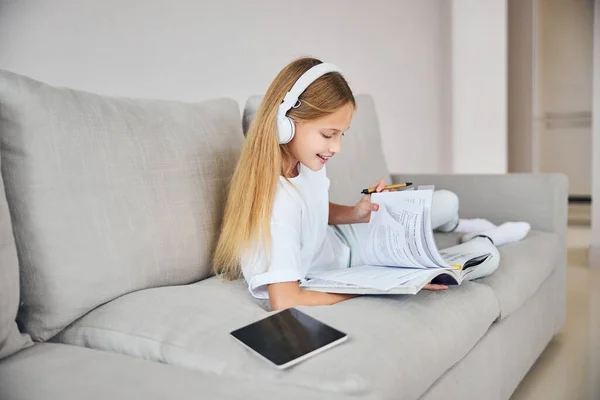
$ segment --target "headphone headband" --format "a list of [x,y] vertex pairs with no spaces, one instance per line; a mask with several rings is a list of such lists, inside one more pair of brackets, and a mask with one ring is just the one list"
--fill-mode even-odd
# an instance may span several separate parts
[[285,113],[297,103],[299,97],[315,80],[324,75],[331,72],[342,72],[335,65],[328,63],[321,63],[307,70],[294,84],[285,96],[283,101],[279,108],[280,115],[285,115]]
[[279,144],[284,144],[291,141],[295,133],[295,128],[294,121],[285,115],[289,109],[296,106],[299,97],[308,87],[311,84],[320,77],[331,72],[341,72],[335,65],[328,63],[321,63],[311,68],[301,75],[291,88],[286,94],[282,102],[279,106],[276,119]]

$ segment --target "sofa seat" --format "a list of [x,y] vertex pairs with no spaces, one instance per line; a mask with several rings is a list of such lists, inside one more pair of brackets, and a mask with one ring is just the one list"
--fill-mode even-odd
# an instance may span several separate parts
[[[564,262],[560,254],[564,249],[557,234],[532,230],[524,240],[499,247],[501,261],[497,270],[489,276],[476,280],[476,282],[486,285],[492,288],[497,297],[500,304],[501,318],[505,318],[520,308],[538,289],[554,270],[558,263]],[[436,242],[440,249],[446,248],[459,243],[462,234],[456,233],[443,234],[435,233]]]
[[[41,343],[0,361],[0,399],[6,400],[56,399],[65,400],[162,400],[167,399],[190,400],[204,399],[243,400],[259,400],[281,398],[298,400],[313,399],[322,399],[322,392],[307,388],[293,388],[288,385],[276,384],[264,385],[248,380],[237,380],[205,374],[187,369],[142,360],[118,354],[59,344]],[[336,400],[353,399],[362,400],[377,399],[372,396],[351,396],[339,394],[332,394],[328,398]]]
[[331,306],[298,308],[326,323],[349,334],[349,341],[282,372],[269,365],[234,341],[229,335],[230,331],[269,315],[250,295],[243,281],[223,282],[214,277],[191,285],[149,289],[125,295],[92,311],[74,323],[53,339],[54,341],[126,354],[140,358],[186,367],[214,375],[264,384],[278,383],[342,394],[370,394],[392,399],[416,399],[445,371],[465,356],[499,316],[498,301],[489,286],[470,282],[443,292],[423,292],[415,296],[363,296]]

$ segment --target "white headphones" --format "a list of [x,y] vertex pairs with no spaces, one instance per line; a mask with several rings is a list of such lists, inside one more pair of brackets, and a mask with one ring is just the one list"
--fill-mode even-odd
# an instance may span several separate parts
[[308,87],[312,83],[320,77],[331,72],[341,72],[335,65],[328,63],[321,63],[311,68],[302,75],[300,77],[286,95],[278,109],[276,120],[277,126],[278,139],[280,144],[285,144],[290,142],[294,136],[295,132],[295,125],[293,120],[285,115],[292,108],[297,108],[300,104],[299,97]]

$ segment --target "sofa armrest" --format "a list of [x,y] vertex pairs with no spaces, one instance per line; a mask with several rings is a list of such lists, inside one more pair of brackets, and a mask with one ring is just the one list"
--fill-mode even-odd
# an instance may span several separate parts
[[426,174],[397,174],[392,176],[392,182],[411,181],[415,186],[424,185],[435,185],[435,189],[445,189],[453,191],[459,196],[461,218],[485,218],[496,224],[511,221],[525,221],[530,223],[533,229],[558,233],[562,240],[566,240],[568,209],[568,178],[562,174],[515,174],[493,175],[476,175],[444,174],[440,175]]

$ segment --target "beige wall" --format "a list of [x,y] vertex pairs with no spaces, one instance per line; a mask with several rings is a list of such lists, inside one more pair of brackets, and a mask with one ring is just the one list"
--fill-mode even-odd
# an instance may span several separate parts
[[594,67],[593,100],[593,168],[592,177],[593,181],[592,190],[592,196],[593,200],[592,207],[592,243],[590,260],[590,264],[596,267],[600,267],[600,0],[595,0],[594,25]]
[[591,127],[593,47],[593,11],[591,5],[583,0],[539,0],[539,93],[540,111],[538,117],[541,121],[538,126],[539,160],[539,171],[544,172],[564,172],[570,177],[570,193],[574,195],[591,195],[591,185],[592,157],[591,144],[592,138]]
[[537,0],[508,0],[508,7],[508,136],[508,166],[509,172],[533,172],[535,167],[534,156],[534,139],[535,91],[535,64],[537,45],[536,25],[537,11]]
[[509,0],[509,171],[514,172],[562,172],[568,175],[570,180],[570,193],[576,195],[591,195],[592,154],[591,150],[592,56],[592,16],[591,4],[586,0]]

